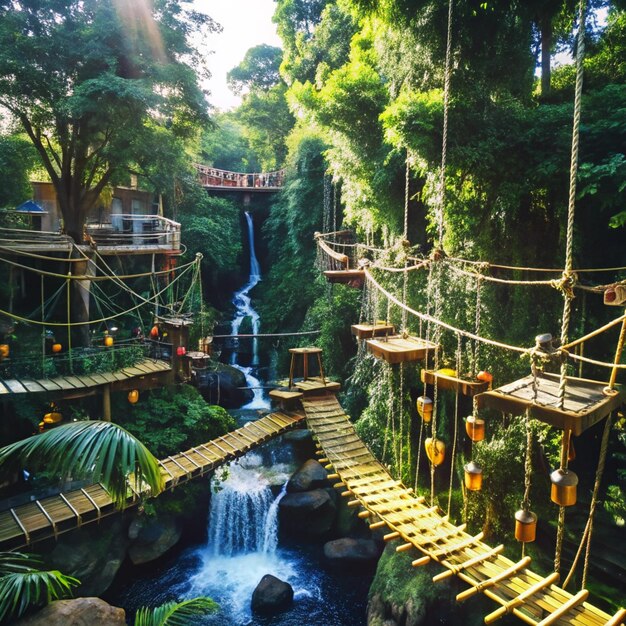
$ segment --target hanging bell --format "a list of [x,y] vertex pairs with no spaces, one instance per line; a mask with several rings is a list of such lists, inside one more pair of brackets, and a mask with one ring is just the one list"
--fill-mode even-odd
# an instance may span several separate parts
[[441,440],[430,438],[425,438],[425,449],[427,456],[432,464],[435,466],[441,465],[445,459],[445,443]]
[[139,396],[139,391],[136,389],[129,391],[127,398],[129,403],[131,404],[135,404],[138,402]]
[[114,342],[113,336],[106,334],[104,338],[104,343],[105,347],[112,347]]
[[516,540],[525,543],[531,542],[535,541],[537,521],[537,515],[530,511],[524,509],[520,509],[515,514],[515,536]]
[[418,398],[416,404],[417,411],[422,418],[427,423],[431,421],[433,412],[433,401],[427,396],[423,395]]
[[577,496],[577,491],[578,477],[573,471],[566,469],[559,468],[550,474],[550,479],[552,484],[551,491],[551,501],[561,506],[566,507],[576,504]]
[[464,481],[466,489],[472,491],[480,491],[482,487],[482,469],[480,465],[473,461],[471,461],[464,466]]
[[476,379],[482,382],[486,382],[490,384],[490,386],[493,381],[493,376],[490,372],[483,370],[476,375]]
[[485,421],[473,415],[471,415],[466,418],[465,428],[467,434],[473,442],[478,442],[483,440],[485,436]]
[[9,344],[0,344],[0,359],[7,358],[9,357],[10,353],[10,348]]

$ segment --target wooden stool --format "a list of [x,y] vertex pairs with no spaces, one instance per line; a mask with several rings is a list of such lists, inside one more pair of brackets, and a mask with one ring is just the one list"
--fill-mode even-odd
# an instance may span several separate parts
[[321,348],[313,347],[305,347],[301,348],[292,348],[288,350],[291,354],[291,359],[289,381],[289,388],[291,389],[293,385],[295,367],[296,365],[297,355],[302,355],[303,369],[303,380],[306,381],[308,377],[308,356],[312,354],[316,354],[319,367],[320,378],[323,384],[326,384],[321,358],[322,350]]

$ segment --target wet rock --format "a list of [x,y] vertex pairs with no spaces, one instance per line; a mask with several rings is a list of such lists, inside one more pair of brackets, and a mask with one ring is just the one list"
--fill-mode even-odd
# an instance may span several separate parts
[[298,493],[320,488],[329,487],[328,474],[324,467],[317,461],[313,459],[308,459],[293,475],[287,485],[287,493]]
[[207,385],[199,387],[199,390],[205,400],[211,403],[216,404],[228,409],[238,408],[250,402],[254,396],[253,391],[247,388],[245,376],[241,371],[229,365],[211,361],[211,370],[206,378]]
[[102,594],[108,589],[124,560],[129,543],[128,534],[128,523],[123,517],[114,516],[103,520],[98,524],[89,524],[72,532],[61,535],[48,551],[43,550],[42,555],[47,568],[60,570],[65,574],[77,577],[82,584],[77,588],[76,595],[89,596],[97,596]]
[[252,596],[251,605],[253,612],[265,615],[272,615],[290,607],[293,601],[293,588],[287,583],[269,574],[263,577],[255,589]]
[[129,527],[129,538],[134,542],[129,546],[128,554],[133,564],[138,565],[152,561],[160,557],[164,554],[179,541],[182,533],[182,525],[179,519],[166,515],[161,515],[157,518],[148,518],[144,516],[136,518]]
[[316,448],[311,431],[307,429],[298,429],[285,433],[283,436],[283,440],[291,445],[297,460],[304,461],[315,456]]
[[346,567],[358,565],[374,565],[382,552],[374,540],[368,539],[340,538],[326,543],[323,549],[325,558],[333,565]]
[[281,500],[279,506],[279,516],[281,528],[290,533],[306,536],[320,536],[325,534],[332,528],[336,512],[336,505],[326,490],[317,489],[311,491],[299,493],[288,493]]
[[84,626],[88,624],[114,626],[126,626],[125,610],[110,605],[99,598],[93,597],[81,598],[55,601],[49,604],[39,611],[16,622],[16,626]]

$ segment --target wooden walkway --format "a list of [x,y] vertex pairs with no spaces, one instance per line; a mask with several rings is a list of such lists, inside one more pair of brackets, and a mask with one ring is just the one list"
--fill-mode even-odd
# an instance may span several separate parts
[[390,532],[384,536],[386,540],[398,540],[402,542],[395,550],[400,551],[415,549],[423,555],[412,563],[417,566],[433,560],[446,569],[434,577],[435,582],[455,575],[468,584],[468,588],[457,595],[457,600],[461,601],[481,592],[502,606],[485,618],[487,624],[510,612],[533,626],[547,626],[552,624],[578,626],[616,626],[626,621],[626,612],[623,608],[613,617],[586,602],[588,592],[584,590],[574,595],[558,587],[556,575],[542,577],[529,569],[530,557],[526,557],[516,563],[502,555],[503,546],[491,547],[482,541],[482,533],[473,536],[465,532],[465,525],[456,526],[440,515],[436,506],[430,508],[424,500],[391,476],[360,439],[348,418],[332,393],[301,398],[309,428],[313,431],[328,462],[327,468],[333,470],[339,482],[335,486],[346,490],[342,493],[352,499],[347,505],[364,507],[359,517],[369,518],[371,528],[388,527]]
[[[93,484],[86,487],[28,503],[5,511],[0,512],[0,551],[20,549],[38,541],[51,538],[89,522],[98,521],[103,517],[118,512],[105,489],[100,484]],[[159,461],[166,484],[165,489],[171,489],[196,477],[205,475],[225,463],[239,457],[264,442],[300,425],[304,419],[303,413],[274,412],[211,441]],[[140,495],[129,490],[126,508],[139,504],[141,500]]]
[[75,390],[82,390],[102,385],[126,381],[132,378],[171,372],[171,364],[165,361],[150,359],[145,359],[136,364],[110,373],[83,375],[63,376],[41,379],[29,379],[25,378],[15,379],[0,379],[0,397],[4,394],[12,394],[50,392],[71,392]]

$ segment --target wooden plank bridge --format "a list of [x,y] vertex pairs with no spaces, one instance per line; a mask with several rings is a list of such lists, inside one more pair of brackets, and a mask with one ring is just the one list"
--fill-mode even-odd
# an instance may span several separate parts
[[626,610],[621,609],[613,617],[587,602],[588,590],[572,594],[557,586],[558,575],[540,576],[529,569],[531,557],[525,557],[516,563],[502,555],[503,546],[491,547],[482,541],[483,533],[473,536],[465,532],[465,525],[456,526],[440,514],[436,506],[430,507],[410,489],[391,476],[385,467],[380,464],[362,441],[333,394],[327,392],[303,397],[301,401],[305,411],[308,425],[313,432],[329,469],[335,471],[330,477],[338,480],[336,487],[344,490],[342,495],[350,497],[349,506],[359,506],[364,509],[358,516],[370,520],[370,528],[389,528],[384,539],[402,541],[396,551],[415,550],[423,555],[412,562],[415,567],[434,560],[445,569],[433,578],[435,582],[456,575],[469,586],[456,596],[461,601],[481,592],[499,604],[499,608],[485,618],[485,623],[490,623],[510,612],[526,623],[536,626],[560,625],[583,626],[616,626],[626,621]]
[[[16,550],[74,529],[86,523],[97,521],[118,511],[107,492],[100,484],[93,484],[83,488],[62,493],[0,512],[0,550]],[[300,425],[304,419],[303,413],[274,412],[209,442],[158,461],[165,481],[165,489],[171,489],[194,478],[205,475],[227,462],[236,459],[262,443]],[[125,509],[141,503],[141,495],[129,489]]]

